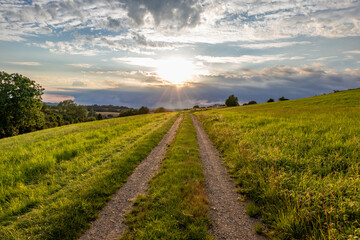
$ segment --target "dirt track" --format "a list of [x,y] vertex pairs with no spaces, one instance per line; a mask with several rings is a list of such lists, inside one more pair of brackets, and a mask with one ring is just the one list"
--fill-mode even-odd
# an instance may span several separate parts
[[255,233],[254,228],[257,221],[246,215],[245,208],[237,198],[241,196],[236,193],[236,189],[233,183],[227,173],[225,166],[222,165],[219,157],[219,153],[213,146],[211,142],[198,119],[192,115],[193,122],[196,129],[199,146],[200,157],[202,162],[205,178],[205,184],[208,198],[210,202],[210,218],[212,225],[210,232],[216,239],[229,239],[233,240],[238,239],[244,240],[257,239],[265,239],[265,238]]
[[134,171],[125,184],[120,188],[107,205],[100,213],[98,219],[93,222],[90,229],[87,230],[80,238],[80,240],[87,240],[91,239],[104,240],[114,240],[119,238],[127,227],[123,222],[125,213],[131,209],[133,203],[128,200],[134,200],[140,194],[144,194],[148,186],[148,182],[155,174],[159,169],[161,161],[165,156],[168,146],[174,138],[182,120],[182,116],[181,115],[161,141]]

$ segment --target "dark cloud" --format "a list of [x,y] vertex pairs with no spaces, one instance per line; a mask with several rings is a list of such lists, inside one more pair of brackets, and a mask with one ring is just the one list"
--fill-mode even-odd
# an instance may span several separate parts
[[128,11],[128,16],[138,25],[143,25],[145,16],[148,13],[150,13],[154,19],[156,25],[159,25],[161,23],[166,22],[169,27],[179,29],[186,27],[193,27],[200,23],[200,16],[202,12],[201,4],[199,0],[121,0],[121,2],[125,3]]
[[124,30],[125,28],[125,27],[122,23],[121,19],[115,19],[109,16],[108,18],[107,16],[107,19],[103,21],[103,27],[110,30],[116,31],[120,30]]
[[80,81],[74,81],[72,85],[72,86],[77,87],[83,87],[87,85],[83,82],[81,81]]

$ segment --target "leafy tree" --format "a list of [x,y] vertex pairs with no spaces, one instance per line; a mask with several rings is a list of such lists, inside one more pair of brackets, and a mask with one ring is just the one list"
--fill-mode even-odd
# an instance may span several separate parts
[[13,136],[18,134],[32,131],[37,129],[41,129],[45,122],[44,115],[41,111],[42,107],[41,97],[44,89],[38,84],[28,78],[16,73],[10,74],[4,72],[0,72],[0,137],[4,137]]
[[193,105],[193,109],[199,108],[199,105],[195,105],[194,107]]
[[156,113],[160,113],[168,111],[163,107],[158,107],[160,108],[155,109],[154,113],[155,112]]
[[146,114],[150,113],[150,112],[149,108],[148,108],[144,106],[143,105],[140,109],[139,107],[138,114]]
[[278,99],[280,101],[283,101],[290,100],[288,99],[283,96]]
[[59,111],[63,116],[63,118],[65,122],[65,124],[68,124],[82,122],[86,121],[88,113],[86,107],[84,106],[78,105],[72,100],[65,100],[61,102],[60,102],[57,107]]
[[273,98],[269,98],[267,101],[268,103],[273,102],[274,102],[274,99]]
[[253,100],[251,101],[250,102],[249,100],[248,105],[257,104],[257,102]]
[[44,128],[50,128],[59,126],[64,125],[64,123],[62,115],[54,108],[56,107],[50,107],[50,108],[45,104],[43,104],[42,111],[43,112],[45,117],[45,121]]
[[234,106],[239,106],[238,99],[238,98],[233,95],[230,95],[226,101],[225,100],[225,105],[229,107]]

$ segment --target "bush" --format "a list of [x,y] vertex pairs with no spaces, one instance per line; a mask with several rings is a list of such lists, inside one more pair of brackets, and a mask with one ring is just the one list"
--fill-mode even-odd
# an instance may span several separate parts
[[146,114],[150,113],[150,112],[149,108],[148,108],[144,106],[143,106],[138,110],[138,114]]
[[238,98],[233,95],[230,95],[226,101],[225,100],[225,105],[228,107],[235,106],[239,106],[238,99]]
[[194,107],[193,105],[193,109],[200,108],[199,105],[195,105]]
[[119,117],[131,116],[139,114],[138,113],[138,111],[134,109],[128,109],[130,110],[121,111],[119,115]]
[[283,96],[278,99],[280,101],[283,101],[290,100],[288,99]]
[[267,101],[268,103],[273,102],[274,102],[274,99],[273,98],[269,98]]
[[257,104],[257,102],[253,100],[251,101],[250,102],[249,100],[248,105]]
[[160,107],[156,109],[155,109],[154,113],[160,113],[168,111],[163,107]]

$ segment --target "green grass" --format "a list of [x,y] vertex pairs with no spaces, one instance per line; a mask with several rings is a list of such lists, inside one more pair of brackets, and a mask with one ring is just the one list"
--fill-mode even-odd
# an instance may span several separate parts
[[171,145],[164,160],[160,171],[151,181],[151,185],[146,196],[139,197],[135,202],[135,207],[127,217],[126,222],[130,228],[121,239],[202,239],[211,239],[207,232],[209,221],[207,216],[208,208],[208,201],[206,195],[204,184],[204,178],[201,165],[199,158],[198,146],[196,138],[196,134],[190,115],[186,114],[175,139]]
[[176,114],[153,114],[78,124],[40,131],[0,140],[0,239],[76,239],[89,226],[89,222],[94,219],[113,193],[123,184],[140,161],[146,157],[172,125],[176,118]]
[[261,210],[262,218],[271,229],[269,236],[274,239],[351,239],[355,236],[360,236],[360,114],[360,89],[356,89],[337,93],[296,100],[220,109],[196,113],[204,125],[207,132],[218,149],[222,152],[226,164],[235,178],[240,192],[246,194]]

